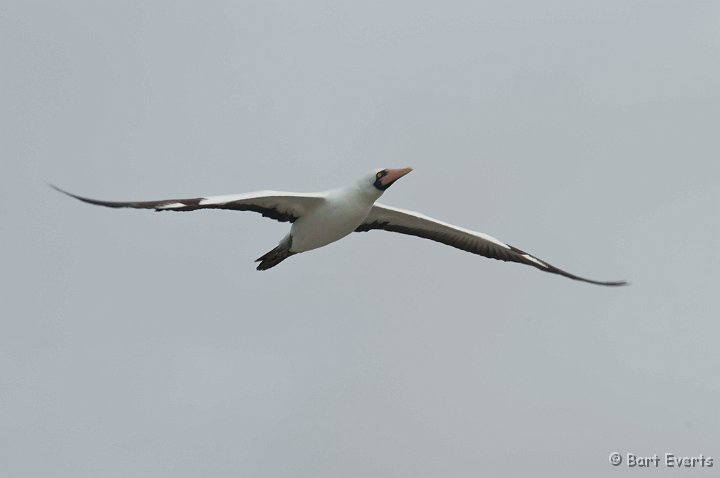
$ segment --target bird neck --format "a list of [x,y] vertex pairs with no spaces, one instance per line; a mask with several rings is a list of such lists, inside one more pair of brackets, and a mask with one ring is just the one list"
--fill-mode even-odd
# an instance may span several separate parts
[[371,206],[383,193],[383,191],[378,190],[370,185],[361,182],[357,182],[343,187],[328,191],[329,195],[339,198],[345,198],[357,203],[366,203]]

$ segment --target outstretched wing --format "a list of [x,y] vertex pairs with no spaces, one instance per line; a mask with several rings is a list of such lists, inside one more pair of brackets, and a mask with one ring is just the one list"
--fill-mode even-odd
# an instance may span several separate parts
[[90,204],[114,208],[154,209],[156,211],[192,211],[200,209],[225,209],[243,211],[252,211],[282,222],[293,222],[311,209],[318,205],[324,200],[324,195],[317,193],[298,193],[271,191],[264,191],[242,194],[203,197],[187,199],[170,199],[151,201],[132,201],[128,202],[108,201],[93,199],[76,195],[63,190],[53,185],[49,185],[54,189],[71,197]]
[[421,237],[432,240],[472,253],[499,260],[519,263],[529,265],[546,272],[558,274],[572,279],[600,285],[611,286],[627,285],[627,281],[596,281],[580,277],[562,270],[523,251],[488,235],[441,222],[419,213],[386,206],[376,203],[364,221],[354,232],[363,232],[373,230],[383,230]]

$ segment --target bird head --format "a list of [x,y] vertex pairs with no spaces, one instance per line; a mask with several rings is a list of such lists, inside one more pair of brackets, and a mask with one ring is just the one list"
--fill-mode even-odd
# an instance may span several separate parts
[[375,171],[372,176],[371,179],[373,186],[379,191],[383,192],[388,188],[396,181],[413,170],[408,167],[407,168],[395,169],[384,169]]

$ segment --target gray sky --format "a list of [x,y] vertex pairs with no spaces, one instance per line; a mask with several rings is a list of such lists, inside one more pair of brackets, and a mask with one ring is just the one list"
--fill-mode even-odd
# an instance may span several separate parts
[[[637,476],[638,471],[608,464],[609,452],[714,456],[713,470],[689,470],[682,476],[711,476],[720,466],[719,304],[720,106],[720,8],[718,2],[416,2],[204,2],[6,1],[0,2],[0,142],[3,154],[0,331],[0,475],[10,477],[294,477]],[[297,256],[266,273],[255,272],[253,260],[276,244],[288,227],[251,214],[215,210],[176,215],[89,207],[46,188],[46,180],[81,194],[108,199],[158,199],[270,189],[312,191],[343,185],[373,167],[414,166],[381,200],[493,235],[570,271],[599,280],[630,279],[632,287],[611,289],[578,283],[526,267],[479,258],[428,241],[384,232],[359,233],[321,250]]]

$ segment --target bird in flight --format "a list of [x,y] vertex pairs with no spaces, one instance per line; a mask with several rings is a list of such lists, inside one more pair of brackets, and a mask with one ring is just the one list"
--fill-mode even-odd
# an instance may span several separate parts
[[489,235],[442,222],[416,212],[386,206],[376,202],[391,185],[410,172],[412,168],[377,170],[346,186],[319,193],[301,193],[270,191],[261,191],[252,193],[182,199],[122,202],[98,200],[72,194],[53,185],[49,185],[60,192],[86,203],[113,208],[153,209],[157,211],[192,211],[200,209],[224,209],[256,212],[278,221],[292,223],[289,233],[284,236],[276,247],[256,260],[258,270],[266,270],[275,266],[292,255],[325,246],[355,232],[383,230],[430,239],[475,254],[498,260],[520,263],[576,280],[604,286],[616,286],[627,285],[626,281],[599,281],[588,279],[569,273]]

